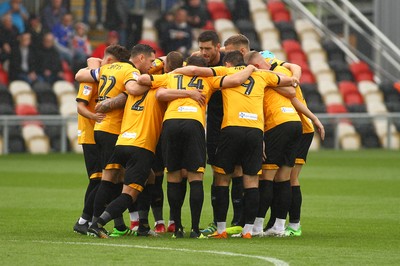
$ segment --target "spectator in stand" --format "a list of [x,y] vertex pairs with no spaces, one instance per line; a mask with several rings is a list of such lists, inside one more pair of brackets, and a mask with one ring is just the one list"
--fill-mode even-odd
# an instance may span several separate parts
[[31,46],[35,48],[35,50],[41,46],[42,41],[44,34],[48,31],[46,30],[45,30],[40,19],[37,15],[31,15],[29,19],[29,22],[27,32],[29,32],[31,35]]
[[184,8],[180,8],[175,11],[174,17],[174,21],[167,30],[166,34],[162,42],[163,44],[163,49],[166,54],[172,51],[178,51],[186,57],[189,55],[192,44],[192,30],[187,20],[187,12]]
[[62,59],[67,61],[71,66],[72,64],[72,57],[73,57],[72,53],[71,44],[74,33],[73,23],[73,19],[72,14],[68,13],[63,15],[63,17],[60,23],[57,24],[53,27],[52,32],[55,38],[56,42],[56,47],[60,54]]
[[[99,30],[103,30],[102,17],[102,1],[100,0],[95,0],[96,8],[96,29]],[[90,11],[92,0],[85,0],[84,3],[84,12],[82,21],[86,24],[89,25],[89,19]],[[114,1],[114,3],[117,2],[119,1]]]
[[6,14],[1,18],[0,33],[0,61],[3,62],[8,60],[10,56],[12,48],[18,46],[18,42],[17,38],[19,33],[18,34],[18,29],[13,25],[12,20],[11,14]]
[[94,51],[93,50],[92,57],[100,58],[103,58],[104,56],[105,49],[110,45],[120,44],[119,43],[119,34],[115,31],[110,31],[107,36],[105,43],[98,45]]
[[111,31],[117,31],[119,35],[119,45],[126,46],[127,31],[128,25],[128,18],[130,9],[129,6],[129,0],[122,0],[118,1],[108,0],[106,6],[106,17],[105,24],[107,29]]
[[88,29],[86,25],[86,24],[79,22],[75,24],[75,33],[72,39],[73,62],[73,69],[74,73],[75,73],[81,68],[85,67],[87,58],[92,54],[91,44],[88,38],[87,33]]
[[186,0],[184,6],[183,4],[183,8],[187,11],[188,18],[187,20],[189,25],[193,28],[201,28],[205,26],[207,21],[209,18],[209,14],[204,4],[205,3],[200,0]]
[[31,45],[31,35],[29,32],[21,33],[18,38],[19,42],[19,46],[12,49],[10,60],[9,71],[9,77],[11,81],[16,80],[24,80],[32,85],[38,78],[36,72],[37,66],[37,62],[34,49]]
[[168,44],[164,43],[164,42],[168,40],[168,29],[170,28],[174,21],[174,14],[172,11],[168,11],[166,12],[160,16],[160,18],[155,21],[154,26],[156,28],[158,35],[158,41],[159,45],[162,49]]
[[25,26],[27,21],[29,17],[29,13],[23,5],[21,0],[10,0],[1,4],[0,5],[0,17],[2,17],[7,14],[10,14],[12,18],[12,22],[14,26],[16,26],[19,32],[19,33],[23,33],[25,30]]
[[68,13],[67,8],[63,6],[63,1],[61,0],[51,0],[51,2],[48,2],[46,6],[43,9],[41,15],[42,22],[43,26],[46,30],[51,31],[54,27],[56,25],[61,22],[62,19],[64,15]]
[[63,79],[62,64],[61,58],[59,53],[55,45],[55,38],[53,34],[49,32],[44,35],[42,44],[41,48],[37,51],[38,65],[37,72],[39,79],[48,82],[52,84],[56,81]]
[[143,28],[143,23],[144,17],[146,10],[146,1],[129,1],[129,9],[130,11],[128,15],[128,25],[126,33],[127,35],[126,46],[129,50],[130,49],[140,41],[142,36]]
[[[71,11],[70,6],[71,8],[71,0],[62,0],[62,7],[63,5],[66,9],[68,13],[69,12]],[[48,5],[50,4],[52,0],[45,0],[43,6]]]

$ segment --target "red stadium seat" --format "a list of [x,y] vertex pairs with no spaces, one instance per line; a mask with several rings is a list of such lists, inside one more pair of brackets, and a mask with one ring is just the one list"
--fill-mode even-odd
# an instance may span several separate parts
[[300,82],[301,84],[304,83],[310,83],[312,84],[316,82],[315,78],[311,71],[310,70],[302,69],[302,74],[300,78]]
[[299,61],[303,61],[307,62],[307,57],[303,51],[302,50],[300,51],[295,51],[287,54],[288,62]]
[[267,8],[271,14],[282,11],[287,11],[286,5],[282,2],[280,1],[272,0],[267,3]]
[[358,61],[360,62],[351,63],[349,67],[350,67],[350,71],[351,71],[354,77],[357,82],[361,81],[366,80],[374,81],[374,75],[370,68],[368,64],[362,61]]
[[352,92],[348,93],[342,97],[344,97],[344,102],[348,105],[360,105],[364,103],[362,95],[357,91],[358,92]]
[[276,12],[271,14],[273,22],[280,22],[282,21],[289,22],[292,20],[289,11],[285,10],[283,11]]
[[215,29],[212,21],[211,20],[207,20],[205,26],[203,26],[202,30],[207,31],[205,30],[210,30],[215,31]]
[[63,60],[62,62],[62,66],[64,75],[64,80],[68,81],[72,83],[74,83],[75,79],[75,78],[74,74],[69,65],[67,61]]
[[17,115],[38,115],[38,112],[36,107],[31,105],[19,104],[21,105],[17,105],[15,111]]
[[292,60],[294,61],[290,61],[290,63],[296,64],[300,66],[303,72],[304,71],[310,71],[310,70],[309,66],[307,62],[303,60]]
[[342,81],[338,83],[339,90],[343,96],[347,95],[347,94],[356,92],[357,93],[359,92],[358,89],[357,85],[354,82],[350,81]]
[[346,107],[342,104],[332,104],[327,106],[327,112],[330,113],[347,113],[347,111]]
[[288,54],[292,52],[299,51],[303,51],[300,43],[299,42],[299,41],[291,39],[287,39],[287,40],[282,41],[282,46],[286,53]]
[[232,19],[231,14],[229,10],[224,2],[214,1],[211,1],[207,2],[207,10],[208,10],[210,15],[211,15],[212,20],[221,19],[221,18]]
[[359,73],[355,75],[354,74],[355,79],[357,82],[364,81],[374,81],[374,74],[372,72],[368,71],[369,72],[365,72]]
[[350,69],[353,74],[357,73],[366,72],[370,71],[370,69],[367,63],[363,62],[364,61],[360,61],[358,62],[352,63],[349,65]]
[[0,64],[0,83],[4,85],[8,85],[9,81],[8,77],[8,73],[3,69],[2,64]]

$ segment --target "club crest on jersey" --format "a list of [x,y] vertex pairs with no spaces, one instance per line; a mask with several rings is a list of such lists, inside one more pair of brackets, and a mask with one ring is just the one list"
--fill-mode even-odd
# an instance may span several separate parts
[[90,95],[92,89],[93,88],[87,85],[84,85],[83,90],[83,95],[87,96]]
[[134,79],[137,80],[138,80],[139,74],[137,72],[133,72],[133,74],[132,74]]

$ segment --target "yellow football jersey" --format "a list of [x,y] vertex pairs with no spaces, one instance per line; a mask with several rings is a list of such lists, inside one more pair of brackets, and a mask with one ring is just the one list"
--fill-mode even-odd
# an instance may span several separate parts
[[155,153],[156,146],[161,132],[162,122],[164,114],[166,108],[166,104],[157,100],[155,96],[156,92],[156,89],[151,89],[142,95],[136,96],[129,94],[125,105],[121,128],[121,133],[118,138],[116,145],[123,145],[140,147],[151,151]]
[[[80,102],[80,101],[85,102],[88,110],[94,113],[94,109],[96,102],[98,91],[97,83],[80,83],[79,90],[77,94],[76,100]],[[79,114],[78,115],[78,144],[95,144],[94,135],[94,129],[95,121],[87,118]]]
[[[266,88],[264,98],[264,115],[265,123],[264,132],[276,126],[286,122],[293,121],[300,121],[300,118],[296,110],[291,103],[290,99],[283,96],[276,91],[272,88]],[[274,68],[270,70],[287,75],[291,72],[286,68],[281,66],[277,66]]]
[[[300,112],[298,112],[298,114],[300,118],[302,123],[303,133],[310,133],[314,132],[314,128],[311,120],[306,116]],[[292,77],[292,72],[288,69],[287,68],[282,66],[277,66],[279,67],[272,68],[275,72],[284,74],[284,75]],[[300,86],[296,86],[296,98],[306,106],[307,106],[307,104],[302,93]]]
[[[114,97],[126,91],[125,89],[125,85],[128,81],[133,80],[137,80],[137,78],[140,74],[140,71],[134,67],[131,63],[117,62],[112,64],[106,65],[94,71],[95,79],[99,82],[98,93],[99,99],[101,100]],[[114,134],[120,134],[121,124],[123,113],[123,109],[117,109],[111,111],[107,113],[105,119],[100,123],[95,123],[95,130],[103,131]]]
[[[189,90],[201,90],[206,97],[206,104],[214,91],[213,82],[218,82],[219,78],[213,77],[207,78],[194,76],[192,77],[174,73],[169,73],[161,75],[151,75],[152,87],[155,88],[164,87],[168,89]],[[172,101],[168,102],[167,110],[164,117],[164,121],[170,119],[193,119],[199,121],[205,127],[205,116],[206,106],[201,106],[194,100],[190,98],[179,98]]]
[[[280,79],[276,73],[257,71],[252,73],[246,82],[234,88],[222,89],[223,105],[224,114],[221,128],[229,126],[237,126],[257,128],[264,130],[263,102],[264,94],[264,88],[268,86],[275,87],[279,84]],[[223,74],[224,72],[229,75],[244,69],[246,66],[239,66],[228,68],[224,70],[220,67],[213,68],[217,75]]]
[[281,66],[286,62],[275,58],[269,59],[271,58],[266,58],[265,61],[271,65],[271,69],[272,69],[278,66]]

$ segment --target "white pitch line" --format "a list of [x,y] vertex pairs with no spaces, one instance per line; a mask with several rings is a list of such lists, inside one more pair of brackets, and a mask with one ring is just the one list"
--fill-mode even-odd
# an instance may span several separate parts
[[257,259],[272,263],[277,266],[286,266],[290,265],[287,262],[271,257],[251,255],[238,253],[220,251],[206,250],[194,250],[183,248],[178,248],[160,247],[135,245],[123,244],[99,243],[75,242],[65,242],[47,241],[37,240],[32,242],[48,244],[57,244],[80,245],[104,246],[115,247],[122,247],[133,248],[146,249],[161,250],[178,251],[182,252],[201,253],[205,253],[217,255],[244,257],[253,259]]

